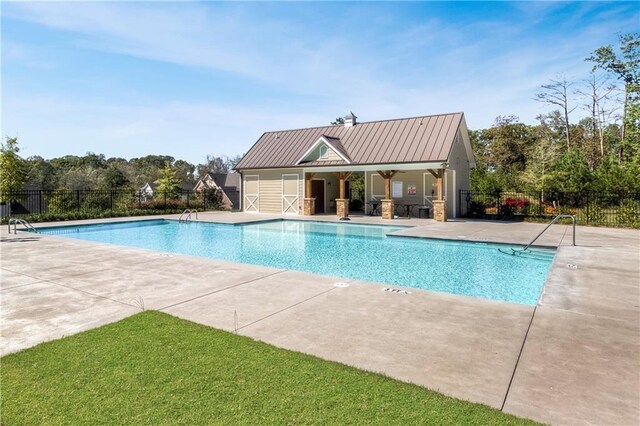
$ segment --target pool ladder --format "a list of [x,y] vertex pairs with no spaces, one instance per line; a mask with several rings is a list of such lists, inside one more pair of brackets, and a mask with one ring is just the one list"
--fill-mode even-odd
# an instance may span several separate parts
[[509,249],[512,251],[510,252],[499,249],[498,250],[503,253],[513,255],[517,255],[525,253],[535,242],[538,238],[544,234],[547,230],[561,218],[570,218],[572,221],[572,246],[576,246],[575,234],[576,226],[576,221],[574,215],[560,214],[555,216],[553,220],[540,232],[526,246],[519,250],[513,249]]
[[195,219],[198,219],[198,213],[197,209],[185,209],[182,213],[179,218],[179,222],[183,222],[187,223],[187,222],[191,221],[192,214],[195,213]]
[[24,226],[28,232],[37,232],[36,228],[33,227],[26,219],[18,218],[9,218],[8,226],[8,230],[10,234],[11,232],[11,225],[13,225],[13,233],[17,235],[17,225],[19,224]]

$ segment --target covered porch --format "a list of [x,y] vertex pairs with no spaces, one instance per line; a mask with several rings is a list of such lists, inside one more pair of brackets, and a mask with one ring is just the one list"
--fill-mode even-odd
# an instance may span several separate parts
[[456,217],[455,194],[455,171],[448,169],[446,163],[414,165],[403,164],[389,165],[356,166],[309,168],[303,169],[304,182],[303,189],[303,215],[308,216],[331,213],[344,220],[348,220],[350,214],[351,192],[351,181],[359,178],[364,181],[364,189],[362,198],[364,215],[372,215],[379,214],[383,219],[390,220],[400,216],[407,217],[427,217],[432,216],[437,222],[445,222],[448,217]]

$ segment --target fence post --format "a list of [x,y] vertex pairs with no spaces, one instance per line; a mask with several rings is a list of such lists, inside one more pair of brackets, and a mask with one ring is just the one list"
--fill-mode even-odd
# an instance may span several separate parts
[[190,196],[190,190],[187,190],[187,200],[186,207],[189,208],[190,206],[189,202]]
[[167,208],[167,192],[165,191],[163,192],[164,196],[164,209],[166,212]]
[[9,192],[9,195],[7,200],[8,210],[8,218],[11,218],[12,214],[13,194],[12,192]]
[[76,194],[77,210],[78,214],[80,211],[80,190],[76,190]]
[[539,211],[538,216],[543,216],[544,210],[543,201],[544,203],[543,196],[543,191],[539,191]]
[[137,193],[138,197],[138,208],[141,209],[141,205],[142,191],[138,191]]
[[587,191],[586,194],[586,222],[587,226],[589,224],[590,214],[590,202],[589,191]]

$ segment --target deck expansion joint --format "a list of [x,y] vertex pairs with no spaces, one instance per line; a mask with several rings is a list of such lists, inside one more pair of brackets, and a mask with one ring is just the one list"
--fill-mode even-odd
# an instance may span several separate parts
[[52,280],[44,280],[38,283],[42,283],[44,282],[75,291],[91,296],[111,301],[116,303],[135,308],[139,308],[139,306],[125,302],[95,293],[84,290],[63,284],[56,282]]
[[295,307],[307,302],[318,297],[328,293],[337,289],[337,287],[334,287],[303,300],[284,308],[270,314],[262,318],[256,320],[237,328],[236,332],[264,320]]
[[261,280],[281,273],[288,272],[288,270],[280,270],[276,272],[255,278],[245,281],[226,287],[219,289],[182,301],[156,309],[159,311],[161,311],[186,303],[200,299],[207,296],[221,292],[240,286]]
[[538,305],[535,305],[533,311],[533,312],[522,342],[515,365],[508,384],[503,401],[500,408],[500,411],[503,411],[514,379],[516,374],[517,370],[528,336],[530,330],[537,310]]

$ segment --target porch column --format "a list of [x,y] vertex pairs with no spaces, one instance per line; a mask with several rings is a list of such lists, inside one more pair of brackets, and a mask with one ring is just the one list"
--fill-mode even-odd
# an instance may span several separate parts
[[391,180],[393,176],[398,172],[396,171],[378,171],[378,173],[384,180],[384,198],[381,202],[382,212],[382,219],[393,219],[395,210],[394,202],[391,196]]
[[303,201],[303,215],[308,216],[315,214],[315,199],[312,194],[312,180],[316,173],[305,173],[305,197]]
[[433,201],[434,209],[434,218],[436,222],[444,222],[447,220],[446,213],[446,202],[444,199],[444,177],[445,169],[438,169],[435,175],[436,179],[437,199]]
[[349,214],[349,204],[350,200],[346,196],[346,187],[345,189],[346,181],[351,177],[352,173],[350,172],[340,172],[335,174],[339,181],[339,198],[335,199],[336,205],[337,216],[342,219],[348,218]]

